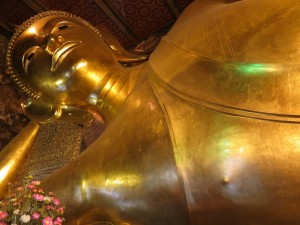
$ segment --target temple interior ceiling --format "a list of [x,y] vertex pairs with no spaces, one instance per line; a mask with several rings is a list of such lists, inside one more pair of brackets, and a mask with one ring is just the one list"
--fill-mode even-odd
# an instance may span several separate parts
[[57,10],[66,11],[79,16],[89,21],[95,26],[99,28],[105,28],[112,33],[125,48],[139,54],[149,54],[159,42],[160,36],[166,33],[180,14],[193,0],[63,0],[1,0],[0,15],[0,112],[0,150],[4,148],[15,135],[28,123],[28,119],[23,115],[20,103],[24,97],[22,93],[18,90],[5,74],[5,50],[8,40],[13,33],[15,28],[27,19],[42,11],[53,10]]
[[48,10],[57,10],[66,11],[77,15],[87,20],[97,27],[103,26],[109,30],[121,43],[124,47],[128,48],[137,45],[151,35],[158,35],[162,32],[167,31],[186,6],[190,4],[193,0],[63,0],[2,0],[0,10],[0,23],[2,30],[8,33],[12,31],[14,26],[21,24],[25,20],[37,13]]

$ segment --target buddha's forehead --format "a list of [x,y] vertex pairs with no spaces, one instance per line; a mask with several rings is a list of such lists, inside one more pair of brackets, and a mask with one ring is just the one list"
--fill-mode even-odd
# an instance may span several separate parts
[[[50,34],[54,34],[56,26],[61,26],[64,24],[68,24],[68,25],[72,24],[74,28],[74,26],[79,27],[84,30],[89,30],[89,28],[84,24],[77,19],[62,15],[49,15],[51,16],[46,16],[34,22],[23,31],[18,37],[14,47],[14,51],[13,55],[19,55],[16,57],[19,57],[29,48],[33,46],[43,46],[45,37]],[[65,35],[70,35],[70,32],[65,32]]]
[[71,23],[83,25],[79,20],[67,16],[61,15],[50,15],[52,16],[47,16],[40,19],[31,24],[23,33],[25,34],[28,33],[34,33],[45,34],[51,32],[51,31],[58,23],[65,22],[69,22]]
[[33,39],[37,36],[43,36],[49,34],[53,32],[53,28],[58,24],[69,23],[76,24],[76,25],[84,27],[84,23],[83,25],[79,20],[65,16],[61,15],[50,15],[52,16],[47,16],[40,19],[34,22],[22,32],[23,33],[19,36],[18,41],[26,40],[29,39]]

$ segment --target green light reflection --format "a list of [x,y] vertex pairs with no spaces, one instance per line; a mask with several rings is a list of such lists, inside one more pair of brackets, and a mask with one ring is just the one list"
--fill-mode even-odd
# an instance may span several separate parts
[[233,70],[238,72],[241,75],[249,76],[250,75],[264,75],[268,73],[272,73],[278,71],[279,69],[277,65],[273,64],[266,64],[253,63],[249,64],[239,64],[231,65]]

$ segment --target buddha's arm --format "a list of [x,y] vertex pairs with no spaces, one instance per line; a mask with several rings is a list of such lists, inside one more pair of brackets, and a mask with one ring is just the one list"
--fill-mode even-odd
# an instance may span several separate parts
[[4,196],[6,192],[6,187],[7,183],[14,180],[20,168],[23,164],[27,157],[31,149],[37,135],[39,128],[39,124],[35,122],[31,122],[7,145],[0,153],[0,198]]
[[16,178],[17,174],[27,157],[35,141],[39,128],[39,123],[47,122],[51,122],[59,120],[76,123],[83,125],[87,125],[91,123],[93,119],[92,114],[85,110],[77,107],[71,106],[51,104],[52,103],[32,99],[28,99],[22,106],[25,113],[32,121],[0,152],[0,198],[6,194],[7,187],[6,186],[8,182],[12,181]]

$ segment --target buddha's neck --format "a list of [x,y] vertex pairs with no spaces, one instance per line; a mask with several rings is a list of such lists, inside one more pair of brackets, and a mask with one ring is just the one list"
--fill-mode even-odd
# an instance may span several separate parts
[[100,113],[104,117],[105,123],[109,123],[116,115],[124,103],[126,99],[136,84],[140,77],[140,72],[141,65],[136,67],[126,68],[120,67],[114,69],[105,76],[100,82],[98,86],[89,97],[89,102],[96,106],[96,108]]

